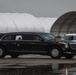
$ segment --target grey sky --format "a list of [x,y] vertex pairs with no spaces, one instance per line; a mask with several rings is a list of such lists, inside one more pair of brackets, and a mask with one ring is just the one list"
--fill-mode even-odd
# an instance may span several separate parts
[[4,13],[2,12],[6,13],[7,12],[11,12],[14,13],[12,12],[17,13],[29,13],[34,15],[38,17],[58,17],[67,12],[72,11],[76,11],[76,0],[0,0],[0,12]]

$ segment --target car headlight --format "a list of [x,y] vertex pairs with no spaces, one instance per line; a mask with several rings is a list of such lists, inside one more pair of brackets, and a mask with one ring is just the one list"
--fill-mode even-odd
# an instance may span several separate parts
[[68,48],[68,43],[62,42],[58,42],[65,45],[65,48]]

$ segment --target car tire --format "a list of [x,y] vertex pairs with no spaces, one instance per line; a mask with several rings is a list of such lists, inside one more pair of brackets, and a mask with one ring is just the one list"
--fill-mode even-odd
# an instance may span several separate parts
[[66,59],[72,59],[74,56],[75,55],[65,55]]
[[62,56],[62,52],[59,47],[52,47],[50,50],[50,56],[54,59],[58,59]]
[[3,47],[0,46],[0,58],[4,58],[6,55],[6,53]]
[[16,54],[11,54],[10,56],[13,58],[16,58],[20,55]]

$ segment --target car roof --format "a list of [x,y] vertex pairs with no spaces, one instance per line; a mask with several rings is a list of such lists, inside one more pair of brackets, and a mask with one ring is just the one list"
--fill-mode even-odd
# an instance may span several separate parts
[[65,36],[76,36],[76,34],[74,33],[72,34],[65,34]]
[[38,32],[11,32],[7,33],[2,33],[5,34],[48,34],[50,33]]

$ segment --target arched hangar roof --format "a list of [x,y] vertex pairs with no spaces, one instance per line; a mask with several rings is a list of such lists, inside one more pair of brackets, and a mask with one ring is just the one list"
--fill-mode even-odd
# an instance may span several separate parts
[[74,11],[66,13],[59,17],[56,21],[52,26],[50,32],[55,35],[63,35],[67,33],[76,33],[76,11]]
[[9,32],[44,32],[44,28],[40,23],[36,17],[30,14],[26,13],[0,13],[0,33]]

